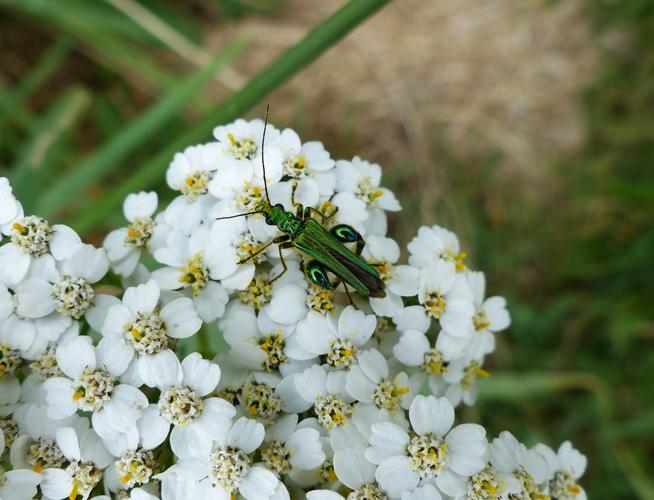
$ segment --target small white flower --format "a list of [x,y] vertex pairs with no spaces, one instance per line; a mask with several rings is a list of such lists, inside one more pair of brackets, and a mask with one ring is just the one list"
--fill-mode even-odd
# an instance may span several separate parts
[[166,173],[166,180],[169,187],[174,190],[179,191],[185,196],[188,201],[193,201],[207,193],[209,184],[220,165],[222,154],[222,147],[217,143],[208,143],[188,147],[181,153],[176,153]]
[[[266,500],[276,498],[288,498],[288,494],[283,485],[275,475],[264,466],[254,463],[252,456],[261,445],[263,441],[265,433],[264,427],[261,423],[242,417],[235,422],[224,437],[216,441],[215,445],[207,453],[203,453],[202,458],[194,460],[184,460],[178,463],[180,474],[203,484],[202,489],[206,495],[198,498],[217,499],[229,499],[230,495],[238,493],[247,500],[261,499]],[[285,494],[281,493],[280,488]]]
[[241,393],[237,396],[240,403],[239,408],[249,416],[267,424],[275,420],[281,412],[282,404],[282,398],[276,393],[276,388],[281,379],[278,375],[270,373],[260,372],[253,372],[248,376],[241,389]]
[[250,182],[254,177],[263,179],[263,173],[261,157],[263,152],[265,157],[266,177],[269,185],[276,183],[281,178],[283,171],[283,154],[274,144],[281,132],[269,123],[266,129],[266,144],[262,146],[264,127],[264,120],[256,119],[249,122],[238,120],[229,125],[216,127],[213,133],[222,150],[223,160],[215,178],[210,187],[211,193],[220,198],[234,189],[240,189],[244,182]]
[[471,355],[476,358],[481,357],[492,352],[495,347],[495,338],[494,334],[503,330],[509,327],[511,320],[509,313],[506,307],[506,300],[502,297],[496,295],[485,299],[485,275],[481,272],[467,272],[466,279],[474,297],[475,312],[473,318],[473,323],[478,339],[474,341],[476,348],[472,349]]
[[462,400],[466,405],[471,405],[475,403],[479,392],[476,382],[478,377],[487,378],[491,375],[481,367],[482,361],[473,359],[465,356],[449,363],[447,371],[443,375],[443,380],[449,384],[445,392],[445,397],[456,407]]
[[224,307],[228,300],[228,296],[224,287],[213,279],[219,279],[214,273],[215,258],[207,230],[199,228],[192,236],[188,237],[180,233],[174,233],[170,235],[167,247],[156,250],[154,256],[160,262],[168,266],[156,270],[151,274],[162,290],[184,290],[191,296],[196,310],[202,319],[206,322],[212,321],[224,314]]
[[165,380],[158,380],[158,375],[173,372],[177,369],[178,362],[169,344],[174,339],[188,338],[193,335],[201,328],[202,322],[194,309],[192,299],[185,297],[175,298],[162,306],[159,304],[160,290],[154,280],[150,280],[145,284],[128,288],[123,295],[122,303],[113,306],[109,309],[102,328],[103,339],[99,342],[98,349],[104,358],[110,358],[115,360],[117,375],[124,373],[131,361],[136,365],[132,367],[146,384],[155,387],[161,386]]
[[419,301],[425,309],[428,315],[437,320],[446,334],[456,337],[469,337],[473,331],[472,317],[474,313],[473,296],[464,277],[456,274],[454,267],[443,261],[439,260],[422,270],[418,295]]
[[341,193],[346,192],[352,193],[356,197],[364,202],[368,208],[377,208],[388,211],[396,211],[400,210],[400,205],[393,193],[389,190],[380,186],[382,172],[381,167],[377,164],[372,164],[356,156],[350,161],[342,160],[336,161],[336,191]]
[[[16,285],[25,278],[34,260],[49,253],[58,261],[69,257],[81,243],[79,236],[68,226],[60,225],[51,225],[43,218],[36,216],[25,216],[19,203],[16,216],[1,226],[2,233],[10,237],[10,241],[0,247],[0,282],[9,285]],[[7,207],[9,211],[13,211],[12,207]]]
[[374,332],[376,324],[376,319],[374,315],[367,315],[351,306],[347,306],[341,313],[336,324],[332,316],[324,316],[314,311],[310,311],[306,318],[298,324],[297,329],[298,343],[307,351],[315,355],[325,355],[327,364],[337,369],[345,369],[356,363],[358,351],[371,337]]
[[217,387],[220,377],[220,369],[218,365],[203,359],[199,353],[191,353],[181,363],[183,377],[179,382],[177,374],[169,374],[170,384],[162,387],[158,403],[159,413],[173,427],[170,437],[171,448],[179,458],[190,458],[208,454],[213,440],[219,440],[225,437],[235,411],[234,407],[223,399],[215,397],[206,397]]
[[353,490],[347,498],[361,498],[377,500],[382,500],[388,497],[386,491],[378,485],[375,476],[377,466],[366,459],[365,454],[365,448],[362,446],[354,446],[336,451],[333,459],[334,469],[340,481],[349,488]]
[[468,257],[466,253],[461,251],[459,242],[456,234],[446,229],[439,226],[435,226],[429,227],[423,226],[419,228],[417,236],[413,238],[407,247],[410,253],[409,259],[409,263],[414,266],[420,268],[425,268],[437,261],[442,260],[453,265],[456,271],[461,271],[465,270],[465,265],[464,260]]
[[302,412],[312,408],[315,415],[321,426],[331,434],[341,434],[348,431],[345,427],[349,427],[353,410],[353,400],[345,389],[346,375],[345,371],[327,372],[323,366],[313,365],[301,372],[292,374],[283,379],[277,387],[277,391],[283,399],[283,411],[295,413]]
[[381,316],[392,317],[400,313],[403,307],[402,297],[417,295],[420,278],[420,273],[416,268],[405,265],[395,265],[400,256],[400,249],[398,244],[392,239],[380,236],[369,235],[366,239],[366,246],[363,252],[364,258],[378,269],[381,278],[386,285],[386,296],[382,298],[370,298],[370,304],[374,312]]
[[438,344],[433,348],[426,334],[417,330],[408,330],[402,333],[398,342],[393,349],[393,353],[396,359],[401,363],[407,366],[414,367],[420,367],[423,373],[429,376],[441,377],[448,369],[451,357],[447,356],[438,348]]
[[[96,301],[96,295],[93,285],[99,281],[108,271],[109,263],[104,249],[98,249],[90,245],[80,245],[71,255],[59,263],[60,279],[52,285],[51,296],[57,311],[60,315],[69,316],[78,319],[88,311],[93,314],[90,310],[97,306]],[[95,323],[87,316],[88,321]]]
[[508,431],[504,431],[490,443],[490,463],[497,472],[497,476],[504,482],[507,493],[522,497],[531,497],[540,493],[540,484],[547,480],[548,469],[547,462],[542,454],[535,450],[529,450]]
[[43,471],[43,480],[40,486],[45,496],[49,498],[75,498],[79,495],[86,498],[103,476],[103,470],[111,463],[112,458],[104,447],[100,438],[93,430],[88,428],[88,421],[84,419],[75,427],[61,427],[56,430],[55,441],[67,461],[66,468],[49,468]]
[[412,400],[412,389],[408,375],[403,372],[391,377],[387,360],[377,349],[371,349],[360,353],[357,365],[351,367],[347,375],[346,388],[349,394],[361,402],[374,404],[380,410],[385,410],[392,413],[402,409],[408,409]]
[[311,470],[320,466],[325,461],[326,456],[322,449],[320,432],[308,425],[302,425],[306,422],[298,423],[298,416],[292,413],[282,416],[273,424],[266,429],[266,435],[262,449],[262,460],[265,465],[279,476],[284,476],[295,470]]
[[556,453],[550,448],[543,444],[538,444],[533,449],[538,452],[545,458],[548,468],[548,475],[545,487],[544,492],[553,498],[571,500],[585,500],[587,497],[585,490],[577,483],[585,471],[587,466],[587,457],[574,448],[570,441],[566,441],[561,444]]
[[370,439],[371,447],[366,450],[366,459],[380,466],[376,472],[376,478],[380,486],[389,492],[392,497],[411,491],[423,482],[435,482],[442,490],[442,484],[449,483],[452,476],[467,476],[481,471],[486,463],[487,446],[484,427],[474,424],[462,424],[451,429],[454,419],[454,409],[447,399],[430,396],[416,396],[410,408],[409,414],[413,433],[408,433],[392,422],[372,424],[372,433]]
[[154,224],[153,215],[157,208],[158,198],[156,192],[142,192],[128,195],[123,204],[123,212],[129,223],[127,227],[110,232],[105,239],[103,245],[106,251],[113,270],[118,274],[125,277],[130,276],[136,269],[143,250],[148,248],[148,243],[154,232]]
[[283,154],[283,175],[290,180],[295,189],[294,201],[305,206],[316,206],[321,197],[329,197],[334,193],[335,178],[332,170],[335,165],[329,154],[324,148],[323,144],[319,142],[309,142],[302,144],[298,135],[292,129],[285,129],[274,142],[274,146],[281,150]]
[[[336,194],[333,201],[341,210],[356,213],[357,201],[367,209],[367,214],[363,220],[367,234],[377,234],[382,235],[386,233],[386,218],[385,211],[399,211],[401,207],[394,194],[386,188],[380,186],[382,170],[379,165],[370,163],[356,156],[351,161],[339,160],[336,164]],[[356,225],[356,220],[350,221]],[[339,217],[343,220],[343,214]]]
[[59,345],[56,351],[57,364],[66,376],[49,378],[43,385],[46,392],[47,413],[50,418],[59,419],[75,414],[78,410],[93,412],[92,417],[93,428],[103,439],[108,440],[133,431],[136,421],[148,405],[147,397],[136,388],[127,384],[119,384],[115,377],[120,360],[110,358],[102,358],[92,345],[90,337],[80,336]]
[[144,410],[143,415],[137,424],[139,436],[137,440],[130,443],[110,443],[108,450],[117,458],[105,472],[105,483],[111,491],[121,491],[133,489],[137,486],[148,484],[152,479],[159,466],[155,458],[153,450],[163,442],[168,435],[169,425],[159,414],[157,406],[153,404]]

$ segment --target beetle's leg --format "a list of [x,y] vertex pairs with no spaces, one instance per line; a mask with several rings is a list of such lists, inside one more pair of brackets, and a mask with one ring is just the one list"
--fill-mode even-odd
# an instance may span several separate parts
[[341,280],[341,284],[342,283],[346,294],[350,304],[356,308],[356,307],[353,300],[351,296],[347,285],[345,281],[343,280]]
[[277,238],[273,241],[282,239],[283,238],[288,238],[281,241],[277,241],[278,247],[279,255],[283,269],[283,270],[276,276],[267,282],[271,284],[278,279],[284,274],[286,273],[288,269],[287,265],[283,256],[282,250],[287,248],[291,248],[294,246],[290,240],[290,236],[284,235]]
[[365,246],[365,242],[360,233],[350,226],[345,224],[338,224],[330,229],[330,233],[341,243],[355,243],[355,251],[356,255],[360,255]]
[[291,203],[294,208],[297,204],[295,200],[295,193],[297,189],[298,185],[298,184],[297,180],[294,180],[292,184],[291,197]]
[[323,224],[333,218],[338,210],[338,206],[332,214],[328,215],[316,208],[312,207],[305,207],[303,217],[305,219],[310,218],[312,214],[318,215],[322,220]]
[[278,237],[277,237],[272,240],[261,247],[258,250],[244,258],[238,261],[237,264],[241,264],[246,262],[252,259],[266,250],[270,246],[275,243],[283,243],[291,239],[289,235],[283,235]]

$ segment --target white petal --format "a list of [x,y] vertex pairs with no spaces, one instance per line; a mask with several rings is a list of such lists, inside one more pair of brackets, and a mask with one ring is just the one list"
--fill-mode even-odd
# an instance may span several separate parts
[[388,365],[383,355],[375,349],[370,349],[360,353],[358,358],[359,366],[369,379],[377,383],[389,376]]
[[302,470],[309,470],[320,466],[326,458],[320,439],[320,433],[315,429],[306,428],[296,430],[289,438],[286,444],[287,449],[291,452],[290,462],[295,467]]
[[156,210],[158,202],[158,198],[156,192],[143,192],[134,193],[127,196],[123,204],[123,211],[127,220],[133,222],[136,217],[150,217]]
[[42,493],[47,497],[55,499],[63,499],[69,495],[73,487],[73,482],[71,477],[65,470],[53,468],[49,468],[42,471],[43,479],[40,485]]
[[11,349],[18,349],[22,351],[28,350],[34,341],[36,334],[36,328],[34,322],[27,320],[23,320],[14,315],[12,315],[3,322],[0,326],[0,340],[8,345]]
[[261,466],[256,465],[250,468],[246,477],[241,483],[239,487],[239,491],[243,497],[249,500],[263,500],[272,497],[279,483],[279,481],[273,473]]
[[445,439],[449,447],[449,455],[448,466],[456,473],[466,476],[475,474],[484,468],[486,461],[485,457],[487,444],[485,437],[485,430],[482,426],[475,424],[461,424],[452,429],[448,434]]
[[383,490],[388,492],[391,497],[398,497],[405,491],[410,491],[416,487],[420,479],[419,475],[411,469],[408,458],[404,456],[395,456],[384,461],[378,468],[375,474],[377,481]]
[[191,353],[182,362],[182,366],[184,373],[183,383],[195,391],[201,396],[205,396],[215,389],[218,384],[220,377],[220,369],[218,365],[207,360],[202,359],[202,356],[198,353]]
[[81,456],[79,444],[76,432],[72,427],[62,427],[56,430],[56,443],[64,455],[71,461],[81,461]]
[[206,322],[210,322],[223,315],[227,303],[229,298],[226,290],[219,284],[213,281],[209,281],[201,291],[193,298],[193,302],[196,309],[201,318]]
[[204,456],[208,456],[211,450],[212,442],[206,438],[204,434],[199,432],[197,428],[192,423],[185,427],[177,425],[173,427],[170,436],[170,444],[173,451],[177,457],[184,459],[200,458]]
[[19,400],[21,393],[21,385],[18,379],[13,376],[4,376],[0,378],[0,406],[14,405]]
[[424,333],[413,330],[408,330],[402,334],[398,343],[393,347],[393,353],[398,361],[407,366],[418,366],[423,363],[425,354],[430,348],[429,341]]
[[149,450],[153,449],[160,445],[167,437],[170,425],[164,418],[160,416],[157,405],[151,404],[144,410],[141,418],[137,423],[137,427],[139,431],[140,441],[144,449]]
[[326,490],[314,490],[307,492],[306,496],[307,500],[344,500],[343,496],[334,491],[325,489]]
[[91,283],[95,283],[101,279],[108,271],[109,265],[105,250],[96,248],[91,245],[84,244],[77,247],[75,251],[67,258],[61,262],[61,273],[76,278],[83,278]]
[[162,290],[175,290],[181,288],[182,284],[180,280],[181,273],[176,268],[168,267],[163,267],[152,272],[152,277],[157,283]]
[[444,436],[451,427],[454,421],[454,410],[451,403],[445,398],[437,398],[433,396],[428,396],[418,395],[412,403],[409,412],[409,417],[413,428],[418,434],[423,435],[431,433],[437,436]]
[[101,331],[109,309],[115,305],[120,304],[120,300],[118,298],[104,294],[99,294],[95,296],[94,305],[87,310],[84,317],[94,331]]
[[25,318],[39,318],[47,315],[55,310],[56,306],[51,297],[52,289],[52,285],[45,281],[37,279],[31,279],[21,282],[16,288],[17,298],[18,300],[17,311],[19,315]]
[[370,305],[373,310],[378,316],[393,317],[400,313],[403,308],[403,302],[400,296],[390,290],[390,289],[386,291],[386,296],[382,298],[370,298]]
[[96,368],[96,358],[94,349],[91,343],[91,337],[78,337],[58,346],[56,350],[56,355],[57,363],[61,370],[68,376],[73,379],[77,378],[86,368],[93,370]]
[[151,279],[147,283],[128,288],[125,292],[122,301],[131,311],[135,315],[139,312],[150,313],[154,310],[158,302],[160,294],[160,290],[155,280]]
[[334,456],[333,461],[335,471],[340,481],[351,489],[356,489],[367,483],[373,483],[375,479],[375,472],[377,467],[365,458],[363,449],[359,447],[354,447],[337,451]]
[[73,229],[64,225],[52,225],[53,234],[49,242],[50,252],[57,261],[69,258],[81,243],[81,239]]
[[30,256],[24,253],[19,246],[13,243],[8,243],[0,246],[0,282],[9,285],[14,285],[18,283],[24,278],[28,271],[31,261]]
[[335,332],[331,328],[326,317],[314,311],[310,311],[306,318],[298,323],[296,335],[299,345],[308,352],[314,355],[324,354],[328,352],[332,343],[336,340]]
[[20,469],[18,470],[7,471],[5,476],[6,482],[4,486],[0,486],[0,497],[15,500],[28,500],[34,498],[37,494],[37,486],[42,480],[43,476],[31,470]]
[[131,311],[124,305],[119,303],[110,307],[107,311],[101,330],[102,335],[116,335],[121,336],[125,331],[125,326],[132,321],[134,318]]
[[254,420],[242,417],[234,423],[229,433],[228,440],[228,445],[240,449],[246,453],[252,453],[260,446],[263,441],[265,434],[264,426],[260,423]]
[[402,500],[441,500],[442,497],[438,490],[432,484],[426,484],[417,488],[412,492],[404,492],[402,495]]
[[197,423],[202,429],[205,435],[212,440],[220,442],[224,442],[226,439],[231,426],[232,420],[236,412],[235,408],[228,402],[221,398],[213,397],[204,400],[204,407],[201,414],[197,419]]
[[167,349],[152,355],[145,355],[139,358],[137,364],[139,374],[144,383],[151,387],[157,387],[161,389],[179,384],[183,378],[183,372],[182,367],[176,355],[171,350]]
[[127,369],[134,356],[134,349],[126,343],[122,336],[118,335],[107,335],[101,339],[97,347],[97,354],[99,364],[107,368],[112,376],[117,377],[123,374]]
[[202,325],[202,321],[197,314],[193,306],[193,301],[189,298],[183,297],[170,302],[163,307],[159,315],[166,325],[166,331],[169,336],[175,338],[187,338],[198,332]]
[[365,455],[370,462],[379,464],[390,457],[403,454],[409,441],[409,436],[406,431],[394,423],[388,422],[382,422],[371,425],[370,441],[371,447],[366,450]]

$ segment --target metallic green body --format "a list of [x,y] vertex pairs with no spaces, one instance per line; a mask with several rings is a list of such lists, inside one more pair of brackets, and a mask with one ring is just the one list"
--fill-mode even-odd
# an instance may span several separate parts
[[385,297],[384,283],[380,278],[378,270],[335,238],[331,233],[314,219],[309,217],[301,218],[287,211],[280,205],[271,205],[265,202],[258,205],[257,210],[265,214],[267,223],[276,226],[289,237],[289,241],[293,246],[314,259],[346,283],[350,285],[363,295],[374,297]]

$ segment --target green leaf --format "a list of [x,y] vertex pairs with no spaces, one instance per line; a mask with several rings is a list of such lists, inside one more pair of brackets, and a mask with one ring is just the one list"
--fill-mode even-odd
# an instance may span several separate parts
[[233,60],[245,46],[245,41],[239,41],[224,51],[207,67],[190,77],[163,99],[148,110],[130,125],[118,133],[98,151],[85,160],[73,171],[64,177],[47,191],[38,205],[37,212],[47,216],[64,206],[71,198],[81,193],[93,183],[99,180],[109,171],[120,163],[127,155],[135,150],[167,124],[186,103],[191,96],[198,91],[212,78],[219,67]]
[[250,80],[248,84],[221,103],[215,110],[208,114],[185,134],[174,140],[157,155],[140,168],[137,172],[92,208],[73,221],[72,225],[78,232],[83,233],[97,226],[108,214],[117,209],[128,194],[152,186],[163,178],[164,172],[174,153],[195,142],[205,139],[216,125],[234,120],[299,71],[310,63],[359,24],[390,1],[388,0],[356,0],[348,3],[309,33],[297,44],[290,48],[274,61],[264,70]]
[[608,388],[603,380],[591,373],[522,373],[518,374],[500,373],[493,373],[490,378],[479,380],[479,399],[484,400],[494,400],[523,401],[541,397],[566,390],[580,389],[589,391],[596,396],[603,416],[607,419],[612,412],[612,401]]

